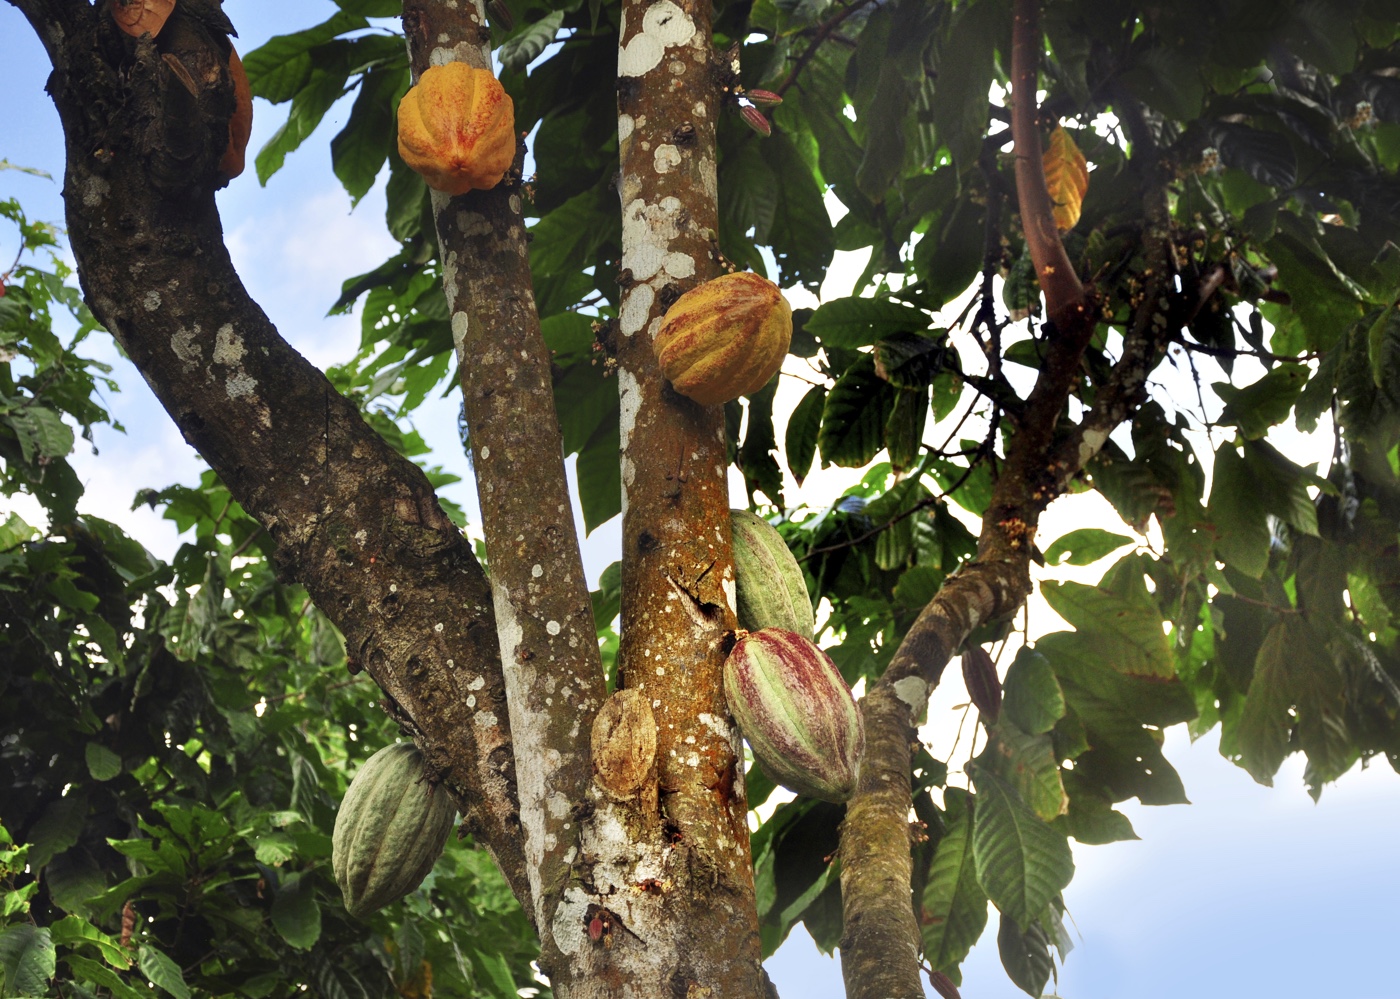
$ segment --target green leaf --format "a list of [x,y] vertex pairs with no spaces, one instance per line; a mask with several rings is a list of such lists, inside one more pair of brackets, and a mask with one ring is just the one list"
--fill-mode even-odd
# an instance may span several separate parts
[[317,69],[307,84],[295,94],[287,120],[256,155],[255,162],[259,183],[264,186],[273,174],[280,170],[288,154],[296,149],[310,136],[330,108],[346,91],[346,76],[342,73],[331,73]]
[[1068,564],[1079,566],[1088,565],[1133,542],[1132,538],[1097,528],[1081,528],[1064,535],[1051,544],[1045,552],[1046,562],[1050,565]]
[[761,144],[764,158],[781,182],[775,186],[778,197],[769,242],[779,269],[778,283],[784,287],[800,284],[814,291],[820,287],[834,254],[834,236],[824,200],[824,191],[789,136],[776,130],[772,136]]
[[913,250],[913,261],[916,272],[923,283],[926,304],[933,308],[940,308],[966,291],[981,271],[983,260],[985,206],[969,195],[956,202],[951,212],[943,218],[941,226],[931,228]]
[[289,878],[284,879],[274,898],[270,913],[271,922],[285,941],[297,950],[306,950],[315,945],[322,933],[321,912],[315,894],[313,883],[305,877]]
[[101,782],[113,779],[122,772],[122,762],[121,757],[110,749],[96,742],[88,742],[85,751],[85,757],[89,773],[95,780]]
[[1007,719],[999,719],[995,725],[989,727],[988,747],[977,757],[977,765],[993,772],[1005,779],[1040,818],[1049,823],[1066,812],[1068,803],[1051,737],[1047,734],[1030,735],[1021,730]]
[[108,964],[115,968],[126,969],[132,964],[129,955],[116,940],[79,916],[70,915],[51,924],[50,931],[52,939],[55,945],[77,946],[86,945],[94,947]]
[[1042,594],[1051,607],[1080,632],[1102,637],[1112,644],[1106,651],[1116,669],[1129,675],[1169,679],[1175,676],[1175,666],[1168,638],[1163,632],[1160,613],[1146,596],[1145,588],[1139,599],[1129,599],[1101,588],[1070,581],[1044,581],[1041,586]]
[[896,471],[904,471],[913,467],[921,456],[923,435],[930,408],[928,389],[901,390],[897,393],[894,406],[886,426],[886,444],[891,464]]
[[25,463],[65,457],[72,451],[74,443],[74,432],[53,409],[35,405],[11,413],[6,417],[17,436]]
[[563,24],[565,10],[560,9],[547,14],[538,21],[528,24],[513,36],[501,44],[496,53],[505,72],[523,71],[528,64],[538,57],[555,38]]
[[988,899],[977,879],[971,834],[973,821],[969,794],[961,789],[951,788],[945,792],[946,831],[939,841],[929,870],[922,900],[921,930],[925,957],[933,968],[953,977],[961,963],[983,932],[988,918]]
[[330,141],[333,171],[351,198],[353,208],[373,185],[395,141],[395,109],[409,82],[407,68],[369,70],[364,76],[345,128]]
[[947,146],[959,173],[965,173],[974,166],[980,153],[982,137],[988,122],[990,88],[996,74],[996,43],[1007,34],[1011,19],[1010,4],[1002,0],[983,0],[978,3],[962,6],[946,38],[940,46],[937,59],[938,73],[932,111],[934,125],[940,139]]
[[35,528],[26,523],[18,514],[12,512],[0,527],[0,552],[7,551],[22,543],[33,539],[37,532]]
[[150,999],[150,991],[144,988],[138,989],[128,984],[117,974],[109,968],[91,959],[74,954],[66,954],[63,959],[77,980],[88,982],[109,990],[116,999]]
[[789,469],[800,486],[809,472],[815,456],[818,438],[827,392],[824,386],[818,385],[810,388],[793,410],[789,418],[785,434],[785,451]]
[[1236,733],[1236,742],[1241,755],[1240,763],[1258,783],[1272,787],[1272,778],[1289,752],[1289,738],[1293,723],[1290,710],[1294,701],[1289,667],[1293,651],[1290,647],[1290,630],[1287,621],[1280,621],[1268,632],[1257,654],[1254,673]]
[[826,398],[818,441],[824,465],[833,463],[845,467],[860,467],[870,462],[884,445],[884,431],[894,404],[896,389],[876,375],[873,357],[863,353],[840,377]]
[[1055,823],[1081,843],[1096,845],[1139,838],[1127,817],[1114,809],[1107,793],[1076,771],[1068,771],[1061,776],[1069,799],[1068,812]]
[[1069,845],[1064,835],[1038,818],[1009,783],[983,767],[976,767],[973,775],[978,794],[974,814],[973,847],[979,883],[999,910],[1020,925],[1028,926],[1073,877],[1074,865]]
[[1039,652],[1022,646],[1008,670],[1003,683],[1002,713],[1022,731],[1033,734],[1049,732],[1065,713],[1066,707],[1064,697],[1049,661]]
[[836,347],[855,348],[868,345],[902,332],[920,332],[929,329],[930,319],[926,313],[910,305],[877,298],[847,297],[826,302],[816,310],[806,324],[806,329],[820,338],[825,345]]
[[312,69],[310,50],[340,35],[367,27],[368,23],[364,18],[353,14],[338,12],[320,25],[292,34],[275,36],[263,45],[243,56],[242,60],[252,94],[276,104],[292,99],[310,80]]
[[1216,452],[1213,471],[1213,479],[1207,514],[1215,529],[1215,550],[1219,558],[1230,566],[1255,579],[1260,578],[1267,567],[1271,540],[1266,511],[1256,490],[1256,484],[1243,457],[1239,455],[1233,443],[1225,441]]
[[580,501],[587,534],[621,512],[620,445],[618,424],[605,422],[601,425],[578,455],[576,469]]
[[1239,389],[1226,382],[1215,382],[1212,386],[1226,405],[1218,422],[1224,425],[1238,426],[1245,439],[1256,440],[1265,436],[1271,427],[1287,419],[1308,378],[1309,372],[1306,366],[1299,364],[1281,364],[1253,384]]
[[880,377],[903,389],[924,389],[934,382],[943,369],[947,356],[946,331],[938,331],[941,335],[936,337],[910,332],[884,338],[875,345],[876,370]]
[[87,821],[88,805],[86,796],[74,790],[68,795],[50,804],[45,810],[29,833],[30,848],[29,861],[32,869],[38,871],[48,864],[49,860],[77,843]]
[[484,971],[493,993],[499,999],[517,999],[518,995],[517,987],[511,975],[509,967],[502,956],[497,953],[487,953],[476,949],[474,953],[475,961]]
[[1393,305],[1384,310],[1369,328],[1367,337],[1368,351],[1374,386],[1382,389],[1386,383],[1391,360],[1389,347],[1400,331],[1400,305]]
[[148,944],[142,944],[138,951],[138,965],[142,973],[155,985],[176,999],[190,999],[191,993],[180,968],[170,957],[160,950]]
[[1000,920],[997,940],[999,953],[1004,967],[1011,980],[1026,993],[1039,999],[1050,977],[1053,967],[1053,960],[1049,951],[1049,938],[1039,924],[1032,924],[1024,933],[1014,921],[1003,914]]
[[3,988],[0,993],[7,997],[45,996],[48,992],[48,984],[56,969],[56,953],[48,928],[36,926],[30,923],[20,923],[7,927],[0,935],[0,969],[3,973]]

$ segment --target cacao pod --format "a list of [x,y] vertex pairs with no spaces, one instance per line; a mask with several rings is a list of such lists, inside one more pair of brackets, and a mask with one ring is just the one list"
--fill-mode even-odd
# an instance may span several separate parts
[[333,872],[349,914],[362,919],[409,894],[421,884],[442,852],[457,812],[445,789],[435,788],[424,781],[423,757],[412,743],[400,743],[380,750],[362,765],[351,782],[335,820],[332,847]]
[[767,521],[747,510],[733,509],[731,515],[738,624],[750,632],[766,628],[779,628],[794,632],[810,639],[815,631],[814,613],[802,571],[782,537]]
[[145,34],[150,34],[153,38],[158,35],[175,7],[175,0],[111,0],[110,8],[113,18],[119,29],[130,36],[138,38]]
[[775,284],[753,273],[739,272],[720,276],[681,295],[667,311],[653,345],[662,371],[677,392],[706,406],[724,403],[761,389],[779,369],[788,351],[792,334],[791,309]]
[[455,196],[473,189],[486,190],[497,186],[515,158],[516,146],[512,100],[489,70],[470,67],[458,61],[428,68],[400,102],[398,113],[398,151],[407,165],[424,177],[430,187]]
[[229,69],[234,88],[235,109],[228,123],[228,145],[219,162],[219,171],[222,179],[226,181],[238,176],[243,172],[245,165],[245,152],[251,133],[253,112],[251,91],[248,79],[240,58],[235,50],[230,46]]
[[723,684],[729,709],[757,759],[776,782],[800,794],[835,802],[847,801],[855,791],[864,736],[860,712],[834,663],[813,641],[791,631],[769,627],[740,637],[724,665]]

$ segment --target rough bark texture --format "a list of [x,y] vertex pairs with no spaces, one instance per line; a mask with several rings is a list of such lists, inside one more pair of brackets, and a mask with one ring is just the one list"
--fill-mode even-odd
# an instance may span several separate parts
[[[522,903],[534,914],[542,945],[540,964],[560,995],[573,994],[574,971],[554,944],[554,915],[577,853],[578,819],[573,806],[584,799],[591,780],[588,733],[606,693],[591,605],[572,516],[552,387],[551,360],[533,298],[518,174],[512,171],[494,188],[454,197],[433,193],[445,288],[457,352],[484,530],[514,748],[529,895]],[[415,81],[428,66],[460,61],[477,68],[490,68],[486,16],[480,4],[407,0],[403,18]],[[586,926],[581,918],[571,937]]]
[[764,996],[738,738],[729,721],[721,689],[722,666],[735,620],[723,409],[701,407],[669,390],[657,369],[651,342],[667,307],[680,293],[718,274],[715,121],[721,105],[711,55],[709,2],[626,0],[619,52],[619,123],[623,249],[618,346],[624,508],[622,633],[618,682],[644,695],[655,713],[659,813],[642,807],[595,825],[586,847],[600,859],[591,872],[595,892],[657,868],[665,889],[634,904],[627,939],[612,948],[617,996]]
[[[156,44],[119,35],[102,5],[25,3],[22,7],[43,39],[56,69],[48,85],[63,121],[68,159],[64,189],[69,232],[87,302],[139,369],[186,438],[214,468],[235,497],[268,531],[281,577],[299,582],[345,635],[351,669],[365,668],[385,692],[387,707],[412,733],[462,809],[469,829],[492,851],[517,892],[525,889],[509,730],[490,596],[470,549],[444,514],[420,468],[395,453],[318,371],[287,344],[243,288],[226,252],[213,189],[233,101],[224,41],[176,11]],[[170,66],[175,57],[197,86],[193,93]]]

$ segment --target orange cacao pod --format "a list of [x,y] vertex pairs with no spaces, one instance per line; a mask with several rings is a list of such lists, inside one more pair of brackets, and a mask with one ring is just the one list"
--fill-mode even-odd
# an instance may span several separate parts
[[405,163],[422,176],[431,188],[456,196],[473,189],[487,190],[497,185],[515,158],[516,146],[512,101],[490,71],[455,62],[428,68],[403,98],[398,108],[398,149]]
[[739,272],[720,276],[683,294],[668,310],[653,344],[661,369],[676,391],[704,405],[720,404],[759,390],[779,370],[790,345],[792,330],[791,309],[775,284],[753,273]]
[[251,134],[253,109],[250,85],[240,58],[235,50],[230,46],[229,71],[233,82],[236,105],[228,124],[228,144],[219,164],[219,172],[224,180],[229,180],[240,175],[244,171],[246,148]]
[[115,22],[121,31],[136,38],[148,33],[153,37],[158,35],[175,6],[175,0],[111,0],[111,11]]

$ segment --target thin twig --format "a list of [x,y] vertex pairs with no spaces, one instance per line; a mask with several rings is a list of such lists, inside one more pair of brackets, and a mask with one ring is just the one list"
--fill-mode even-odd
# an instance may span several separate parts
[[861,9],[867,6],[876,0],[856,0],[856,2],[845,8],[832,18],[820,25],[813,39],[795,61],[793,67],[784,80],[775,87],[775,92],[781,96],[792,86],[799,74],[813,58],[817,49],[841,23]]

